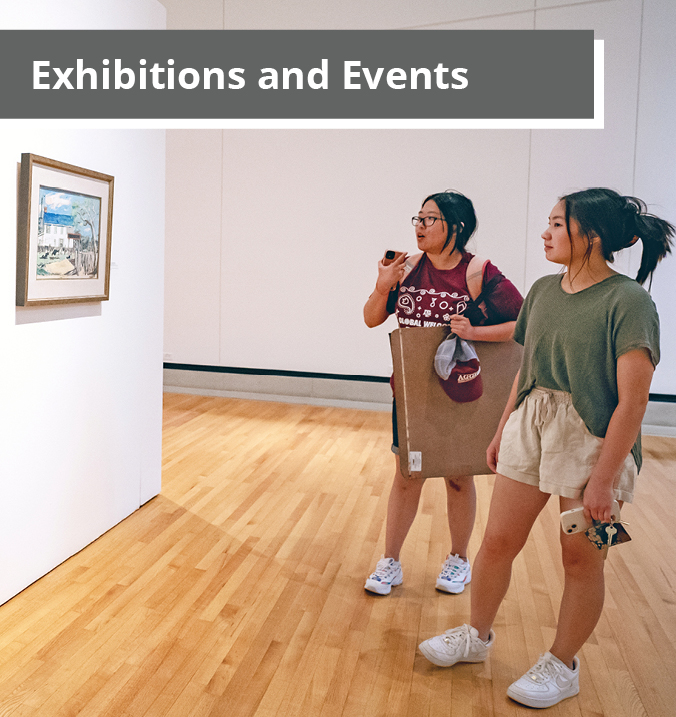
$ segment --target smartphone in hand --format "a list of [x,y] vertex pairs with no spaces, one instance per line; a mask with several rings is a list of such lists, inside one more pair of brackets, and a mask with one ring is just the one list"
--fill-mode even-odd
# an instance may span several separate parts
[[397,259],[404,254],[404,252],[392,250],[387,250],[384,255],[382,262],[383,266],[387,266],[392,263]]
[[[562,530],[567,534],[587,531],[591,527],[591,523],[587,522],[584,516],[583,508],[579,507],[561,513],[560,518]],[[612,516],[613,522],[620,522],[620,507],[618,501],[614,500],[612,508]]]

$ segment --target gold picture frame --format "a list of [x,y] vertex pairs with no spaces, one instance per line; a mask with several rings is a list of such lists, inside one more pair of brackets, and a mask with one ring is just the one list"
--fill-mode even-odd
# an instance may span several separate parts
[[109,299],[114,177],[109,175],[28,153],[22,153],[18,205],[16,306],[25,306],[104,301]]

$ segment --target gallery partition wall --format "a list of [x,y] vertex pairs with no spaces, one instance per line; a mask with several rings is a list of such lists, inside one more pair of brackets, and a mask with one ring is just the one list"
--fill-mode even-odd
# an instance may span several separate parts
[[[25,126],[4,127],[0,151],[0,183],[3,199],[0,220],[4,260],[0,269],[0,343],[3,348],[3,369],[0,379],[3,413],[0,452],[3,499],[0,505],[0,604],[103,534],[159,492],[161,461],[162,329],[163,308],[165,139],[163,130],[72,129],[42,126]],[[30,153],[115,177],[109,292],[108,301],[15,307],[18,167],[22,153]],[[127,2],[108,0],[90,6],[73,0],[56,3],[30,0],[0,10],[0,26],[4,29],[35,28],[163,28],[165,9],[154,0]]]

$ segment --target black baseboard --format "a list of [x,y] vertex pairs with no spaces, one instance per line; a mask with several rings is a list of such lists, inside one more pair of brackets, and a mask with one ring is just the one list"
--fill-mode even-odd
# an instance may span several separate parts
[[[262,375],[327,379],[357,381],[375,383],[389,383],[389,377],[312,372],[234,367],[176,363],[164,363],[163,368],[168,369],[249,375]],[[676,403],[676,395],[656,393],[649,393],[650,402]]]
[[676,396],[668,394],[649,393],[649,397],[650,401],[657,402],[672,403],[676,403]]
[[174,363],[168,363],[164,362],[163,368],[168,369],[249,375],[261,375],[326,379],[357,381],[373,383],[389,383],[389,377],[325,373],[283,370],[245,368]]

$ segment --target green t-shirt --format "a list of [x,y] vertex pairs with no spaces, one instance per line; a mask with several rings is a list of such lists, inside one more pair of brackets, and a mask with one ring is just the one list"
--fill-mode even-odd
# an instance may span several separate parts
[[[611,417],[618,403],[617,374],[617,358],[633,349],[648,348],[654,366],[659,362],[659,321],[656,308],[649,294],[634,280],[622,274],[614,275],[580,292],[568,295],[561,287],[562,274],[543,277],[535,282],[526,298],[516,324],[514,339],[525,347],[518,386],[517,408],[534,386],[570,392],[574,407],[591,433],[604,438]],[[631,451],[639,470],[642,464],[640,433]]]

